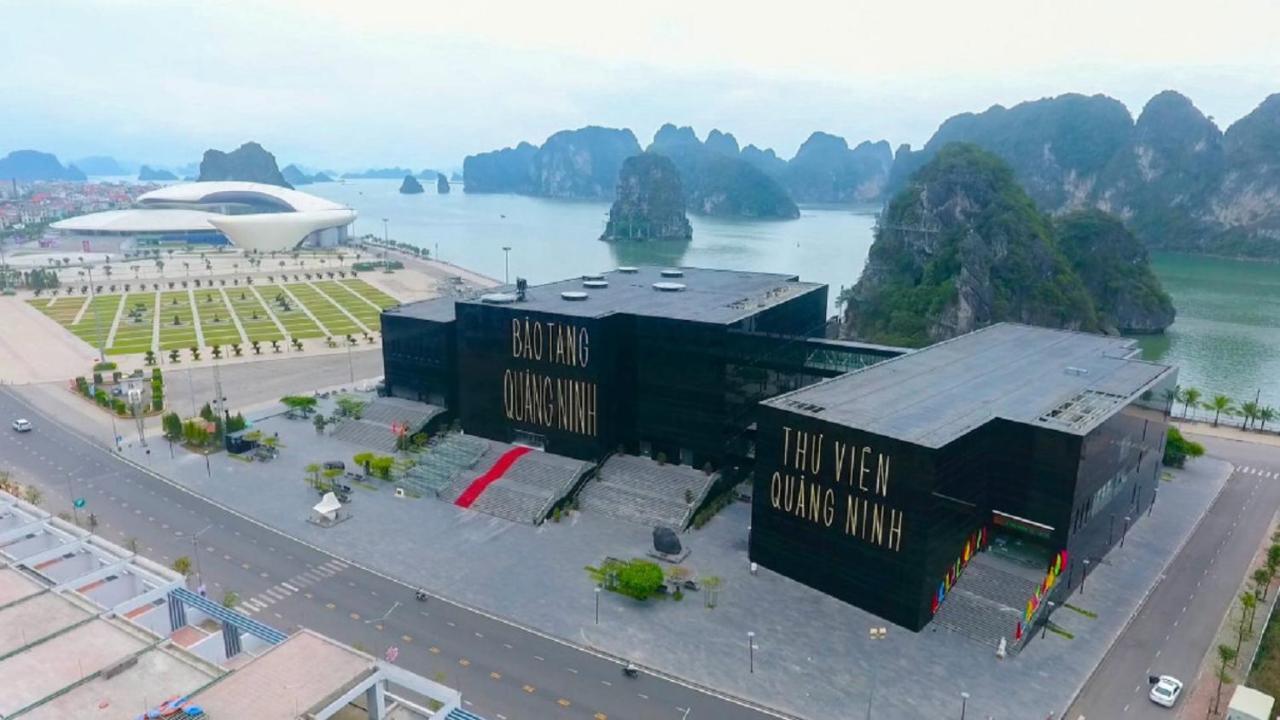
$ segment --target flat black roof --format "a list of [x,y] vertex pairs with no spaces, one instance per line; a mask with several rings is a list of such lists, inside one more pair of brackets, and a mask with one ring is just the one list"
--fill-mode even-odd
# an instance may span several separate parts
[[1004,323],[992,326],[767,400],[766,405],[927,447],[940,448],[996,417],[1083,436],[1173,370],[1170,366],[1136,359],[1136,342],[1130,339]]
[[[595,318],[618,313],[720,324],[731,324],[792,298],[826,287],[820,283],[801,282],[796,275],[686,267],[676,268],[638,267],[611,271],[528,287],[524,302],[509,302],[516,291],[513,285],[496,288],[484,296],[473,298],[439,298],[403,305],[388,312],[444,323],[455,318],[454,302],[486,304],[495,297],[516,309]],[[580,293],[571,300],[561,293]]]

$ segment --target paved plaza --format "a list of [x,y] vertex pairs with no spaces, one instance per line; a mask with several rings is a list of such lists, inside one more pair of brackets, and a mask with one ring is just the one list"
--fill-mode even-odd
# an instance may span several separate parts
[[[179,451],[171,461],[163,444],[147,458],[130,446],[124,455],[211,499],[344,558],[542,632],[634,661],[694,683],[714,687],[795,714],[812,718],[861,714],[875,686],[875,718],[904,719],[958,715],[961,691],[970,693],[968,712],[976,718],[1038,718],[1063,711],[1224,484],[1230,465],[1204,458],[1162,484],[1154,512],[1135,523],[1124,543],[1090,572],[1085,591],[1070,602],[1097,614],[1096,620],[1064,608],[1052,620],[1075,636],[1069,640],[1054,633],[1032,642],[1018,657],[999,661],[988,647],[934,625],[917,634],[891,626],[887,640],[872,644],[866,632],[884,621],[763,569],[752,576],[747,559],[748,504],[735,502],[704,528],[681,536],[692,552],[685,564],[697,573],[724,579],[717,608],[707,609],[701,592],[689,592],[682,602],[659,600],[641,604],[610,593],[601,594],[599,625],[595,621],[595,593],[584,569],[607,556],[641,557],[651,546],[649,529],[590,513],[574,513],[562,522],[533,527],[458,508],[437,500],[393,497],[390,484],[371,479],[373,490],[357,486],[351,519],[326,530],[305,521],[318,495],[304,483],[306,464],[331,458],[349,462],[355,446],[317,435],[309,422],[284,419],[273,410],[253,414],[258,430],[279,434],[285,449],[277,460],[260,465],[213,455],[207,474],[203,458]],[[755,632],[755,653],[748,652],[747,632]]]

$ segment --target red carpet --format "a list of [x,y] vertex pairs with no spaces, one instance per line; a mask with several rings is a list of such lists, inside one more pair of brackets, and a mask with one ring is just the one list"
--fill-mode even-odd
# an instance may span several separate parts
[[505,453],[483,474],[475,479],[459,497],[455,502],[456,505],[465,508],[469,508],[487,488],[490,484],[503,476],[506,472],[520,457],[531,451],[531,448],[520,446]]

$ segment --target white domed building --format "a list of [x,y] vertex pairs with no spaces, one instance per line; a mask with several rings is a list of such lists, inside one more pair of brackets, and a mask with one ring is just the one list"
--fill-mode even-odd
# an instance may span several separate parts
[[353,209],[313,195],[273,185],[249,182],[226,181],[187,183],[164,187],[139,196],[133,208],[93,213],[56,222],[51,227],[63,236],[83,245],[86,251],[123,251],[175,245],[228,245],[256,252],[286,251],[301,247],[328,247],[345,243],[357,214]]

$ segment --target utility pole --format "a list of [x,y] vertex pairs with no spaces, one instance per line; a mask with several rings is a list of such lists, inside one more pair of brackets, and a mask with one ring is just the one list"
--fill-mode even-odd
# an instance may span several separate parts
[[104,349],[105,339],[102,335],[99,308],[96,302],[96,291],[94,285],[92,274],[92,264],[86,264],[86,268],[89,281],[90,297],[90,301],[94,316],[96,341],[97,340],[95,344],[98,350],[99,358],[99,362],[105,361],[105,351]]

